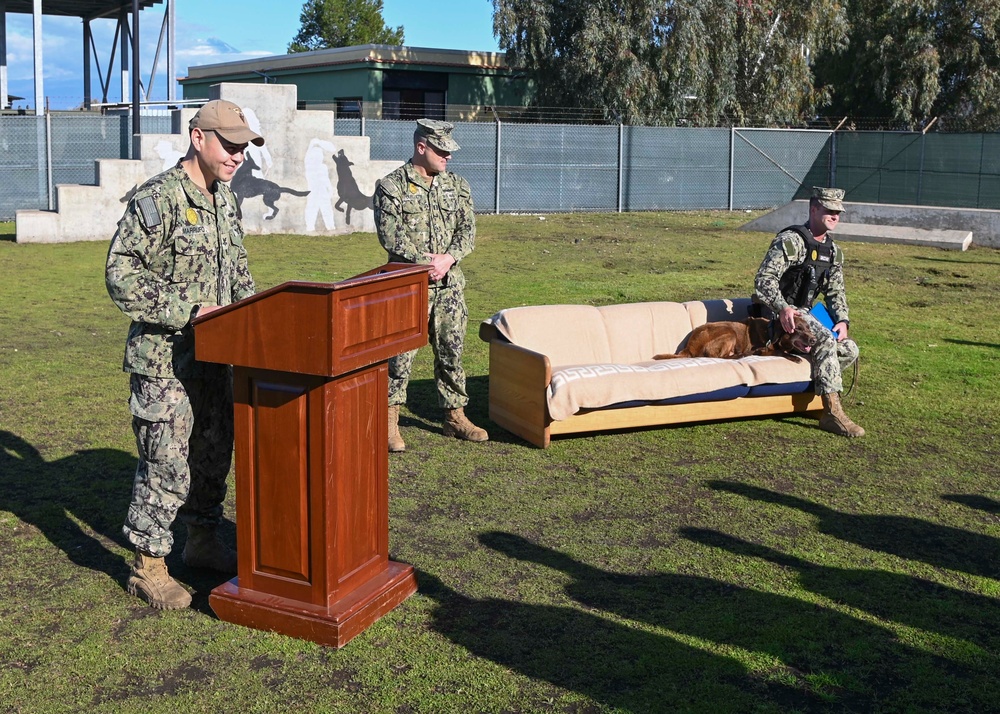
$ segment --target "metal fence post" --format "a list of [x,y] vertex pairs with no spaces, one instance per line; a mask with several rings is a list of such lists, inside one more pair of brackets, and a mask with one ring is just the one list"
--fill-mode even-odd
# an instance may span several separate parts
[[47,204],[50,211],[55,209],[54,201],[53,178],[52,151],[52,136],[51,115],[47,110],[45,113],[45,142],[46,164],[47,188]]
[[735,140],[736,128],[732,126],[730,130],[729,165],[729,180],[728,211],[734,210],[734,193],[735,171]]
[[[980,152],[978,172],[976,209],[982,208],[983,165],[985,160],[985,135],[980,134]],[[926,139],[926,133],[923,138]]]
[[833,187],[837,186],[836,174],[837,160],[837,147],[838,135],[837,130],[834,130],[831,135],[830,165],[829,170],[829,175],[830,181],[829,186]]
[[617,192],[617,212],[620,213],[623,211],[623,165],[624,161],[623,150],[623,138],[624,136],[623,123],[619,120],[618,129],[618,164],[617,168],[618,172],[617,181],[618,181]]
[[495,119],[496,131],[495,168],[495,191],[494,214],[499,216],[500,210],[501,182],[501,121],[494,107],[490,106]]
[[926,134],[922,134],[921,139],[919,163],[917,181],[917,192],[916,201],[917,205],[920,205],[922,200],[922,189],[924,169]]

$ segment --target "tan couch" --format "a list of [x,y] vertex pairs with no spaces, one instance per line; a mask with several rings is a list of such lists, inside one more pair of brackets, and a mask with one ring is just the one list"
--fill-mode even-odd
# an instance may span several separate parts
[[490,343],[489,414],[495,423],[539,447],[546,448],[552,435],[821,410],[821,401],[812,391],[809,362],[801,358],[751,357],[738,360],[706,359],[652,360],[653,354],[677,352],[695,327],[710,321],[746,319],[748,298],[728,300],[638,303],[597,307],[582,305],[530,306],[503,310],[480,324],[480,338]]

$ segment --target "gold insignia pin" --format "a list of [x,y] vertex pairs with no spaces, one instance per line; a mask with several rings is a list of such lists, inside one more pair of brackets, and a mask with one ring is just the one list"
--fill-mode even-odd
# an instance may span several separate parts
[[814,249],[812,252],[812,260],[816,260],[818,256],[818,252]]
[[411,184],[409,186],[409,192],[415,195],[418,191],[417,185]]
[[196,210],[192,208],[188,208],[186,211],[186,218],[189,224],[194,225],[198,224],[198,214]]

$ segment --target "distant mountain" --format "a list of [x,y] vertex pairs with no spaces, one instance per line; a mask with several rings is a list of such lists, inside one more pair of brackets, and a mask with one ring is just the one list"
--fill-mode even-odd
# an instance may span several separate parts
[[211,37],[203,41],[213,52],[223,54],[240,54],[243,52],[220,39],[215,37]]

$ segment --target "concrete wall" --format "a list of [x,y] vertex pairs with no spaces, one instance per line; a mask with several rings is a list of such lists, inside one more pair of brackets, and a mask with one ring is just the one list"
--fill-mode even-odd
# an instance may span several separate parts
[[[889,226],[902,226],[927,230],[933,229],[971,231],[973,244],[996,248],[1000,247],[1000,211],[995,210],[870,203],[845,202],[845,209],[841,220],[854,224],[865,224]],[[774,233],[794,223],[804,223],[808,216],[808,200],[795,200],[743,226],[743,230]]]
[[[211,87],[211,97],[231,100],[243,108],[252,127],[266,139],[264,147],[249,145],[243,165],[230,184],[240,200],[245,230],[250,234],[280,233],[330,235],[375,230],[371,201],[376,181],[398,166],[401,161],[371,161],[369,137],[333,135],[333,114],[328,111],[298,111],[296,86],[228,83]],[[16,218],[17,242],[66,242],[82,240],[109,240],[135,186],[175,164],[188,148],[187,124],[197,109],[187,108],[174,112],[174,134],[141,136],[140,160],[98,160],[98,186],[58,186],[55,211],[17,211]]]

